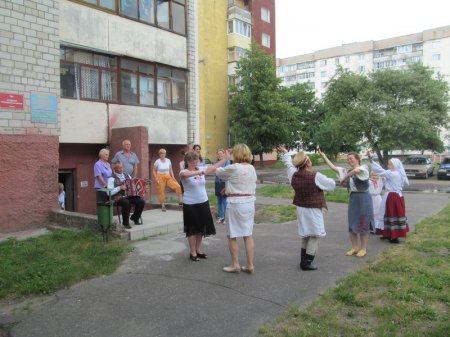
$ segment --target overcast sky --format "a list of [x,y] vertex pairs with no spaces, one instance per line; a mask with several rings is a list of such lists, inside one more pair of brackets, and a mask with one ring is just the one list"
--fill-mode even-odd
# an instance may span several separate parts
[[276,47],[277,57],[281,58],[310,53],[322,49],[338,46],[349,43],[376,40],[422,32],[427,29],[450,25],[450,0],[339,0],[276,0]]

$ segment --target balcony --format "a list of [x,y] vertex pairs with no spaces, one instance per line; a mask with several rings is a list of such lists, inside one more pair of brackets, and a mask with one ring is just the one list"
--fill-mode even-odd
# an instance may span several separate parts
[[251,23],[251,14],[248,10],[235,6],[233,6],[228,8],[228,18],[229,20],[233,18],[235,18],[243,21],[249,23]]

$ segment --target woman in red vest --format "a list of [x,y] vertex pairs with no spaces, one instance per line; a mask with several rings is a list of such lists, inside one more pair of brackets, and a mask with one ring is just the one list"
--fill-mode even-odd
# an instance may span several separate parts
[[316,266],[312,264],[318,249],[318,244],[319,238],[326,235],[323,217],[323,209],[327,208],[324,191],[332,191],[335,187],[335,181],[318,172],[314,172],[312,168],[312,163],[308,156],[302,151],[296,154],[293,160],[283,144],[277,147],[282,154],[282,161],[287,167],[287,172],[288,178],[295,192],[293,203],[297,207],[298,233],[302,239],[300,268],[303,270],[317,270]]

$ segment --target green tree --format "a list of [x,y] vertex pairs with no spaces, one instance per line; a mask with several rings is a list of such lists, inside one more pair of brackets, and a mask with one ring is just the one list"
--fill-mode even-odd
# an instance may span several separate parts
[[[359,144],[372,148],[377,154],[382,162],[386,165],[388,151],[395,150],[433,150],[442,151],[443,145],[439,137],[439,129],[448,125],[448,84],[440,77],[434,78],[433,71],[427,67],[417,63],[404,70],[382,70],[371,73],[367,76],[353,73],[347,70],[340,69],[336,77],[330,81],[324,100],[326,115],[320,135],[324,145],[324,150],[328,146],[333,149]],[[330,141],[325,142],[325,136],[331,136]]]
[[262,157],[263,153],[270,152],[279,144],[291,141],[294,134],[298,128],[298,108],[289,105],[283,98],[280,91],[280,81],[277,77],[272,57],[264,53],[257,43],[253,41],[250,48],[247,52],[247,57],[241,59],[237,62],[236,73],[237,84],[229,87],[232,97],[230,101],[230,126],[235,142],[247,144],[254,154],[260,154],[260,165],[263,165]]
[[296,110],[297,116],[296,130],[294,130],[291,140],[290,147],[299,146],[305,150],[312,151],[316,149],[317,144],[315,136],[319,129],[320,125],[323,120],[325,115],[324,112],[323,105],[319,103],[315,97],[314,91],[310,89],[309,85],[305,83],[281,88],[281,93],[285,101]]

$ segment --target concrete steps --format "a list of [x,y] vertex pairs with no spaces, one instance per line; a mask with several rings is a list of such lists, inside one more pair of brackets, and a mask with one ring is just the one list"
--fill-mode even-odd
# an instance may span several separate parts
[[144,211],[142,214],[143,225],[138,225],[130,224],[131,229],[124,229],[127,234],[129,240],[140,240],[145,238],[183,230],[183,215],[181,207],[174,209],[168,208],[166,212],[162,212],[160,208]]

